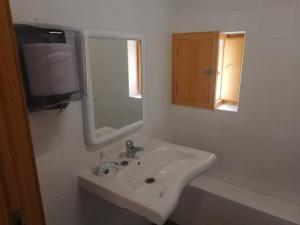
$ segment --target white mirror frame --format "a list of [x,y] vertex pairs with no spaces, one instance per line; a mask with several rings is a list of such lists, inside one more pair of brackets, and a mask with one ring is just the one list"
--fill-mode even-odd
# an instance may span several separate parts
[[[134,33],[121,32],[115,31],[106,30],[90,29],[83,29],[84,40],[85,60],[86,69],[87,89],[86,96],[83,97],[83,116],[85,139],[88,144],[93,146],[98,145],[120,136],[123,135],[140,127],[142,127],[145,117],[145,41],[142,35]],[[93,92],[91,82],[91,78],[92,78],[90,66],[89,55],[88,42],[89,38],[99,38],[122,39],[132,39],[141,40],[141,52],[142,60],[141,58],[142,68],[142,113],[143,117],[142,120],[138,121],[115,130],[110,133],[104,134],[103,136],[97,137],[97,130],[95,127],[94,106],[93,103]]]

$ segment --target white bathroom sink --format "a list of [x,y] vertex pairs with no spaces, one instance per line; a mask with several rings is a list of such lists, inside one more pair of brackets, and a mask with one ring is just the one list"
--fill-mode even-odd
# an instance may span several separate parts
[[104,176],[96,176],[91,169],[85,170],[79,174],[79,186],[121,207],[127,208],[135,213],[145,217],[157,224],[163,224],[168,218],[175,208],[179,197],[183,189],[190,181],[204,172],[217,160],[214,154],[152,139],[147,139],[141,144],[145,147],[145,151],[138,153],[136,158],[132,159],[128,159],[121,155],[115,156],[112,160],[120,162],[125,160],[129,162],[128,166],[121,166]]

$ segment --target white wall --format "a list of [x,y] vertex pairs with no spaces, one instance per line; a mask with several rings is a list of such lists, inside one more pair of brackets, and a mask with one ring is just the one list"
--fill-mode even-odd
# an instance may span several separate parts
[[[102,28],[140,33],[145,37],[146,45],[146,112],[147,118],[142,133],[165,139],[170,137],[169,133],[168,119],[170,92],[169,76],[170,72],[169,59],[169,40],[168,21],[170,13],[171,5],[169,0],[88,0],[84,1],[52,0],[10,0],[14,22],[30,22],[34,21],[80,27]],[[112,206],[101,206],[101,200],[96,200],[87,196],[89,195],[78,191],[77,175],[80,170],[90,167],[97,158],[97,154],[87,152],[83,137],[81,102],[75,102],[64,112],[60,114],[50,111],[30,114],[30,121],[35,150],[44,207],[48,225],[71,225],[87,224],[85,218],[81,218],[81,213],[85,211],[89,221],[98,224],[102,223],[111,225],[126,224],[130,225],[147,223],[144,219],[131,215],[128,220],[128,213],[123,213],[116,207],[116,211],[110,210]],[[93,199],[93,203],[89,203],[89,199]],[[81,210],[83,203],[86,207]],[[114,213],[118,214],[117,218]]]
[[300,105],[298,96],[300,92],[300,2],[296,0],[257,0],[253,1],[239,0],[191,0],[185,1],[175,0],[175,9],[172,21],[172,31],[177,32],[209,31],[213,30],[226,31],[246,31],[246,44],[240,98],[240,105],[239,112],[211,111],[186,107],[172,106],[171,113],[173,142],[213,152],[218,155],[218,164],[208,172],[210,176],[256,191],[269,194],[278,198],[295,203],[300,204],[300,117],[299,113]]

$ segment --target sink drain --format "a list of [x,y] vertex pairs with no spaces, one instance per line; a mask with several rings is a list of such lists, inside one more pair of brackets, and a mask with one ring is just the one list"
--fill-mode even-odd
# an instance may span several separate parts
[[145,183],[150,184],[154,183],[155,182],[155,178],[150,177],[150,178],[145,179]]
[[121,164],[121,166],[128,166],[128,161],[123,161],[119,164]]

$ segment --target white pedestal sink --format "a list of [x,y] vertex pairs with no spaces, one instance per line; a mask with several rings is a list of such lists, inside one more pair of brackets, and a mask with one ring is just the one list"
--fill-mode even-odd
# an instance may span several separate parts
[[[119,166],[104,176],[96,176],[92,169],[88,169],[79,173],[79,183],[80,187],[105,199],[115,204],[120,207],[126,208],[137,214],[145,217],[154,223],[159,225],[165,222],[176,207],[177,202],[183,189],[191,180],[200,175],[216,162],[216,155],[211,153],[164,142],[153,139],[147,139],[138,145],[145,148],[145,151],[138,153],[136,158],[130,159],[123,156],[125,154],[119,154],[111,160],[119,162],[128,161],[128,166]],[[120,152],[125,151],[125,145],[124,149],[120,149]]]

